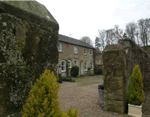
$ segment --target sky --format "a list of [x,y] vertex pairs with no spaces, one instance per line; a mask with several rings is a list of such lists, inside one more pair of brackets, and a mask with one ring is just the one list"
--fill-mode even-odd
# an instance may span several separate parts
[[139,19],[144,18],[150,18],[150,0],[37,0],[37,1],[45,6],[53,16],[59,24],[59,34],[61,34],[72,37],[78,39],[79,39],[84,36],[86,36],[90,37],[94,45],[95,37],[98,36],[98,30],[106,29],[105,30],[115,27],[113,26],[117,24],[121,27],[119,28],[125,29],[126,24],[130,22],[137,22]]

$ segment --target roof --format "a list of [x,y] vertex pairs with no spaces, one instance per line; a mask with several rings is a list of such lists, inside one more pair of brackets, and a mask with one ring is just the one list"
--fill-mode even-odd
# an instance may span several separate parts
[[76,39],[66,36],[59,34],[59,41],[65,42],[68,43],[75,45],[76,45],[89,48],[94,49],[94,47],[80,40]]
[[18,1],[8,0],[10,1],[6,0],[2,0],[4,1],[0,1],[0,11],[5,12],[3,13],[8,13],[21,18],[37,23],[42,25],[45,26],[49,27],[51,25],[55,25],[57,28],[58,30],[58,24],[56,20],[54,18],[46,8],[45,6],[41,4],[34,0],[31,1],[27,0],[21,1],[23,0]]

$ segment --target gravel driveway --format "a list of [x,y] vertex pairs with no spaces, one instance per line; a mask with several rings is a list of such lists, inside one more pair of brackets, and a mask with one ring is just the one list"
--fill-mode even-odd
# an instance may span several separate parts
[[74,109],[78,109],[79,111],[79,117],[130,117],[127,115],[119,114],[105,111],[102,109],[98,103],[98,85],[103,84],[103,79],[98,76],[90,76],[86,77],[77,79],[77,82],[72,83],[70,82],[63,82],[61,85],[60,91],[59,92],[59,96],[60,106],[64,112],[67,112],[69,107],[71,107],[71,105]]

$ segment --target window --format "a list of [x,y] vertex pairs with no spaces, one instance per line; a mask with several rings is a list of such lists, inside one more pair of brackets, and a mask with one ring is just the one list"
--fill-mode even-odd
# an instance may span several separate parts
[[71,60],[68,60],[68,68],[71,68],[72,67]]
[[76,47],[74,47],[74,53],[77,54],[78,52],[78,48]]
[[61,62],[61,71],[64,72],[66,71],[66,62],[67,61],[63,60]]
[[76,66],[78,66],[78,61],[76,59],[74,62],[75,67]]
[[60,43],[58,43],[58,51],[61,52],[62,52],[62,44]]
[[93,63],[91,61],[90,66],[91,70],[93,70]]
[[84,49],[84,54],[86,54],[86,49]]
[[92,54],[92,52],[94,51],[90,50],[90,54]]
[[85,61],[84,66],[84,70],[87,71],[87,63]]

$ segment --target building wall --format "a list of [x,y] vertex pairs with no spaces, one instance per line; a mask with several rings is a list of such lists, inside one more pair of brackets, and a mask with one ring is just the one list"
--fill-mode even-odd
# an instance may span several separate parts
[[[61,60],[71,60],[72,64],[73,67],[74,65],[74,60],[77,60],[78,62],[79,71],[79,75],[83,75],[87,75],[88,73],[89,72],[85,71],[84,66],[85,61],[87,64],[87,69],[90,65],[90,62],[92,62],[93,68],[93,70],[88,70],[93,74],[94,69],[93,58],[93,49],[83,47],[70,44],[68,43],[60,42],[58,42],[62,44],[62,52],[59,52],[59,64],[61,64]],[[76,55],[74,52],[74,47],[78,47],[78,52]],[[65,72],[63,72],[60,70],[61,68],[59,67],[59,72],[61,72],[63,77],[64,75],[65,77]],[[84,54],[84,49],[86,49],[86,54]],[[90,54],[90,50],[92,50],[92,54]],[[81,70],[83,70],[83,74],[81,72]],[[70,69],[69,72],[70,74]]]

